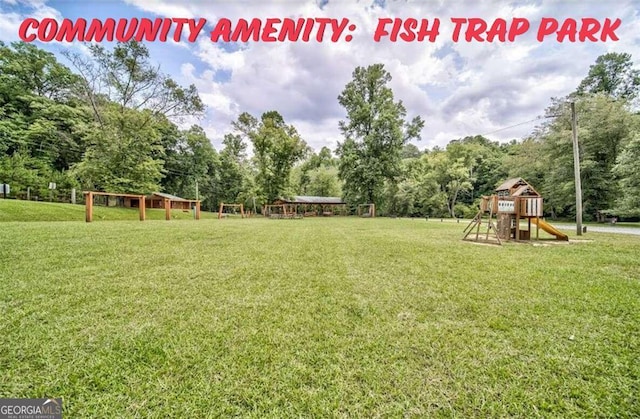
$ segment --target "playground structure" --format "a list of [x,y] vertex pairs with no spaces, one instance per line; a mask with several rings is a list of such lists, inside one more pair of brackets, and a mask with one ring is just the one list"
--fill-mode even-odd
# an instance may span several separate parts
[[84,191],[85,203],[85,222],[92,222],[93,218],[94,198],[101,197],[104,199],[106,206],[114,207],[119,205],[126,208],[138,208],[140,221],[146,221],[146,208],[156,208],[165,209],[165,220],[171,220],[171,213],[172,209],[180,209],[188,211],[191,207],[194,211],[194,216],[196,220],[200,219],[200,200],[189,200],[172,195],[156,192],[148,196],[135,194],[115,193],[111,193],[95,191]]
[[[568,241],[568,236],[543,220],[543,198],[531,185],[521,178],[514,178],[506,181],[497,188],[494,195],[482,197],[479,211],[466,228],[463,240],[482,241],[501,245],[503,240],[524,241],[531,241],[531,224],[536,225],[536,240],[539,240],[539,228],[553,236],[559,241]],[[484,222],[487,227],[486,232],[480,234],[480,228]],[[527,228],[522,228],[521,221],[527,221]],[[475,228],[475,238],[470,238],[473,233]],[[483,221],[486,215],[487,220]]]
[[237,213],[238,208],[242,219],[246,217],[245,216],[244,208],[243,204],[238,204],[220,203],[218,215],[218,220],[229,214],[224,212],[225,208],[229,208],[233,209],[233,213]]
[[375,204],[371,203],[372,204],[359,204],[357,208],[357,215],[360,217],[371,217],[371,218],[375,217]]
[[322,216],[347,215],[347,204],[339,197],[309,196],[294,196],[290,198],[280,198],[275,200],[272,205],[267,205],[266,211],[270,213],[264,215],[270,216],[274,210],[280,210],[284,216],[297,216],[301,215],[305,217]]
[[266,217],[273,219],[301,219],[305,215],[296,211],[295,205],[287,204],[272,204],[270,205],[264,205],[262,209],[262,214]]

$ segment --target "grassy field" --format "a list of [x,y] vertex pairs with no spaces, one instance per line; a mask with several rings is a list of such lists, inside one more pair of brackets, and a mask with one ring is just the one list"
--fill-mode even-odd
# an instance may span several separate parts
[[257,219],[45,223],[6,222],[0,225],[0,397],[63,397],[66,417],[425,417],[545,416],[550,417],[638,417],[640,413],[640,286],[638,260],[639,237],[590,233],[580,238],[591,242],[537,246],[509,243],[502,246],[483,246],[460,241],[465,224],[421,220],[337,218],[282,220]]
[[[6,200],[0,199],[0,222],[17,221],[31,222],[36,221],[85,221],[85,206],[60,203],[38,202],[15,200]],[[116,221],[139,220],[139,210],[119,207],[108,207],[95,205],[94,210],[94,221]],[[147,209],[146,216],[148,220],[165,220],[165,209]],[[190,211],[172,210],[172,220],[193,219],[193,215]],[[217,218],[217,214],[202,211],[201,218]]]

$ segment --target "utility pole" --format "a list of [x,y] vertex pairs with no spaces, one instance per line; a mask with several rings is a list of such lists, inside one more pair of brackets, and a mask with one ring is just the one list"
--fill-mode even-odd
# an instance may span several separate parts
[[577,233],[578,237],[582,235],[582,200],[581,179],[580,170],[579,151],[577,129],[577,119],[574,100],[569,104],[571,105],[572,121],[572,132],[573,146],[574,166],[575,186],[576,202],[576,213]]
[[198,181],[196,178],[195,183],[195,188],[196,200],[199,200],[199,192],[198,185]]

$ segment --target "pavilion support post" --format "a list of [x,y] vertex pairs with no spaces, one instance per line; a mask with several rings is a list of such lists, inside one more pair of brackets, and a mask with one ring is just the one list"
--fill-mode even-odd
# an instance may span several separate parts
[[86,222],[92,222],[93,218],[93,193],[91,192],[86,192],[85,195],[85,216]]
[[168,222],[171,218],[171,202],[169,199],[165,198],[164,201],[165,214],[165,218]]
[[140,221],[145,221],[146,217],[146,203],[145,196],[140,196],[139,199],[139,215]]

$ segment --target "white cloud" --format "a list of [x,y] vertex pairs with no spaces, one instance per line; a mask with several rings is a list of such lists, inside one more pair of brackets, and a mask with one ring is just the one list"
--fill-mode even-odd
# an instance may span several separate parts
[[[0,40],[7,42],[11,42],[20,41],[19,34],[19,30],[20,26],[25,19],[30,18],[41,20],[47,18],[51,18],[60,22],[64,17],[60,11],[48,5],[46,0],[0,0],[12,6],[22,6],[18,9],[4,10],[0,1]],[[53,40],[47,44],[61,46],[65,48],[71,47],[83,53],[87,53],[88,49],[80,42],[65,43]]]
[[[316,0],[255,2],[210,1],[206,3],[163,0],[124,0],[127,4],[137,7],[142,15],[149,13],[162,17],[207,18],[209,32],[218,19],[285,17],[318,17],[347,18],[358,26],[351,42],[248,43],[240,48],[230,49],[210,41],[204,31],[196,44],[181,44],[192,52],[192,60],[182,63],[178,77],[183,83],[195,83],[209,109],[206,119],[200,122],[217,146],[239,112],[247,111],[257,116],[266,110],[278,110],[289,123],[293,123],[310,145],[317,149],[325,145],[333,147],[340,138],[337,122],[345,116],[337,98],[356,67],[382,62],[392,74],[392,86],[396,100],[402,100],[410,116],[421,115],[426,123],[419,147],[445,145],[449,140],[465,136],[499,131],[489,136],[496,140],[509,140],[527,135],[536,124],[531,123],[504,130],[500,129],[536,118],[543,113],[551,97],[565,95],[573,91],[598,56],[608,51],[630,52],[636,60],[640,57],[640,18],[637,3],[631,0],[617,2],[614,9],[607,3],[540,0],[509,2],[490,0],[450,2],[441,1],[413,2],[387,0],[384,8],[373,4],[371,0],[331,0],[321,11]],[[560,20],[568,17],[621,18],[623,23],[617,32],[621,41],[605,43],[556,43],[554,36],[541,43],[535,39],[537,25],[542,17],[554,17]],[[501,43],[451,42],[452,17],[480,17],[490,22],[497,19],[527,18],[531,24],[529,31],[512,42]],[[373,34],[380,17],[440,19],[440,35],[435,42],[373,42]],[[6,13],[0,15],[0,37],[12,32],[17,36],[17,24],[23,16]],[[58,13],[41,0],[30,4],[42,13]],[[173,58],[154,56],[160,62]]]

